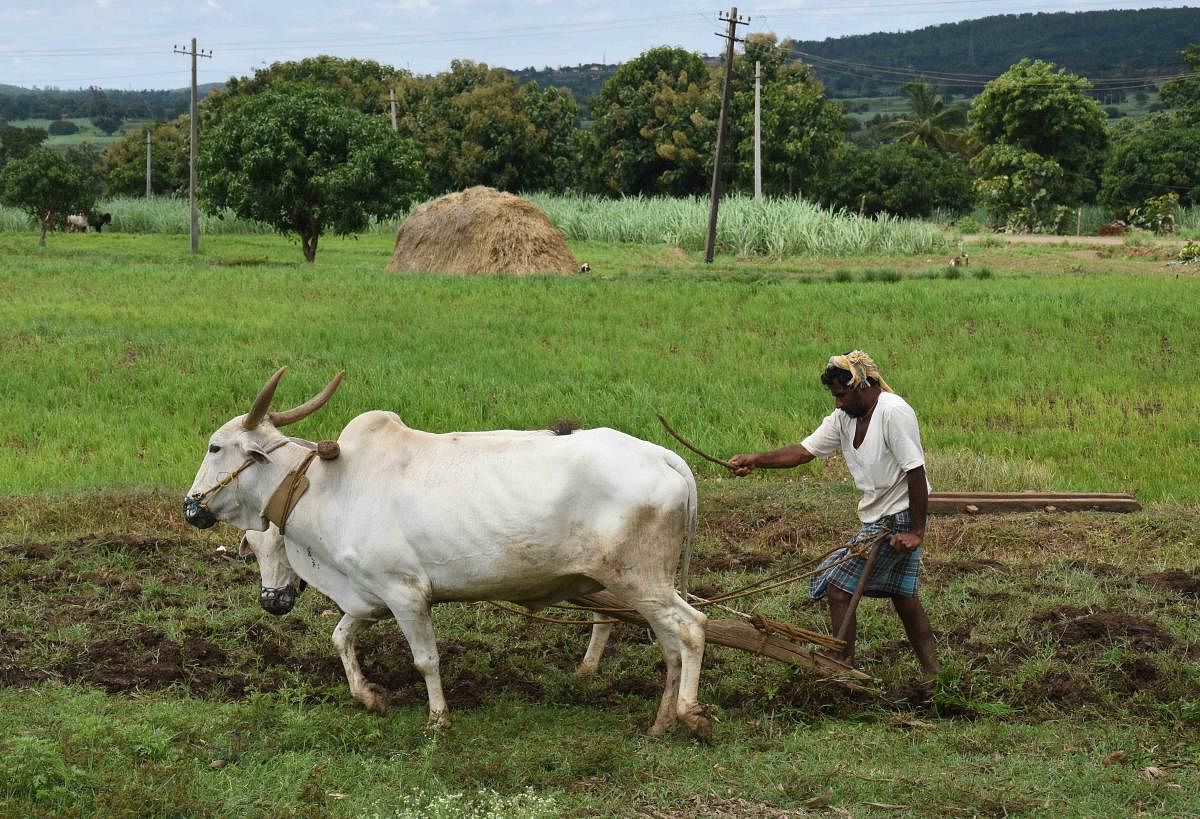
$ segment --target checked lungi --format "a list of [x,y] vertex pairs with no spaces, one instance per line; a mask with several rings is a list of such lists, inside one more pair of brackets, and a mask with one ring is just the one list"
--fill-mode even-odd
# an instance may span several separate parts
[[[863,525],[847,544],[824,559],[810,581],[810,596],[815,599],[825,598],[830,583],[848,593],[855,592],[866,562],[865,554],[829,569],[825,569],[850,554],[852,546],[870,540],[884,531],[902,532],[911,530],[911,517],[909,509],[897,513]],[[863,593],[870,597],[915,596],[917,591],[921,546],[911,552],[893,548],[886,539],[880,544],[874,566]]]

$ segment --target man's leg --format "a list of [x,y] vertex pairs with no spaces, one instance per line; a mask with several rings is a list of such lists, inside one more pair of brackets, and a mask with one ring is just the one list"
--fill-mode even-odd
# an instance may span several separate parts
[[925,674],[931,676],[936,675],[942,668],[937,658],[929,620],[917,595],[916,597],[892,596],[893,605],[902,622],[908,639]]
[[[852,595],[831,583],[828,587],[827,593],[831,622],[831,631],[834,635],[838,634],[846,617]],[[846,644],[841,658],[853,665],[854,659],[856,635],[856,612],[849,614],[849,624],[845,640]]]

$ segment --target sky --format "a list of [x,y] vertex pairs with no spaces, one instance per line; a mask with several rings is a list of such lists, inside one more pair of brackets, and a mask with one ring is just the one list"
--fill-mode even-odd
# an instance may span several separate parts
[[[449,69],[451,59],[465,59],[511,69],[625,62],[650,48],[666,45],[714,55],[723,53],[725,24],[717,18],[731,9],[690,0],[492,0],[323,0],[193,0],[187,3],[149,0],[0,0],[0,83],[30,88],[179,89],[190,84],[191,59],[186,55],[193,37],[204,56],[196,60],[199,84],[249,76],[270,64],[323,54],[372,60],[419,74],[435,74]],[[854,34],[903,31],[999,14],[1200,6],[1200,2],[1089,0],[1038,3],[1031,0],[883,0],[766,0],[738,7],[738,16],[750,19],[737,33],[774,32],[780,39],[817,40]]]

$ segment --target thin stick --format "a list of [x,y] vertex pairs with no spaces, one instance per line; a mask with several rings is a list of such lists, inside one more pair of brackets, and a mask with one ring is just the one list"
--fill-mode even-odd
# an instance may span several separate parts
[[669,433],[692,452],[713,463],[723,466],[731,471],[734,469],[729,461],[719,459],[708,454],[701,450],[674,430],[661,414],[656,413],[657,418]]
[[845,612],[835,638],[844,642],[847,636],[859,602],[865,590],[866,584],[875,564],[883,538],[878,538],[874,542],[866,559],[862,574]]

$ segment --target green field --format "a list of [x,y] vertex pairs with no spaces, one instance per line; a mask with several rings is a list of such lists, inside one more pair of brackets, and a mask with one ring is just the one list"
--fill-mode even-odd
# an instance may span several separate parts
[[[159,816],[697,816],[1194,815],[1200,811],[1200,674],[1195,627],[1200,576],[1200,437],[1193,407],[1200,401],[1200,268],[1167,265],[1173,249],[1142,240],[1102,247],[977,243],[968,272],[945,267],[942,236],[924,253],[700,258],[699,252],[665,245],[570,240],[589,275],[521,278],[386,274],[391,233],[322,240],[316,264],[304,265],[297,242],[268,235],[207,234],[193,257],[184,234],[53,234],[40,249],[32,232],[0,232],[0,722],[0,815]],[[595,679],[572,677],[587,638],[580,628],[523,621],[481,605],[441,606],[436,617],[453,728],[424,734],[424,693],[397,627],[382,623],[363,640],[364,669],[393,693],[394,712],[371,717],[352,703],[329,639],[332,603],[311,589],[290,616],[274,619],[257,609],[257,569],[214,550],[237,542],[226,525],[202,533],[183,525],[177,508],[215,427],[245,410],[268,374],[288,364],[277,403],[299,403],[343,368],[348,380],[328,406],[293,431],[310,439],[331,438],[356,413],[383,407],[427,431],[541,427],[561,418],[620,429],[678,449],[653,417],[657,409],[691,439],[718,455],[788,444],[808,434],[832,403],[816,378],[828,355],[863,348],[919,413],[934,489],[1134,491],[1144,512],[937,517],[927,539],[924,595],[946,670],[923,687],[895,616],[877,604],[860,609],[859,662],[877,681],[871,695],[851,695],[802,671],[717,647],[707,651],[700,699],[714,708],[715,744],[645,739],[661,685],[658,651],[637,629],[620,628]],[[731,588],[828,549],[853,530],[855,493],[840,462],[737,480],[685,452],[700,480],[700,523],[693,584],[702,593]],[[782,589],[743,607],[810,628],[823,628],[826,614],[798,589]]]

